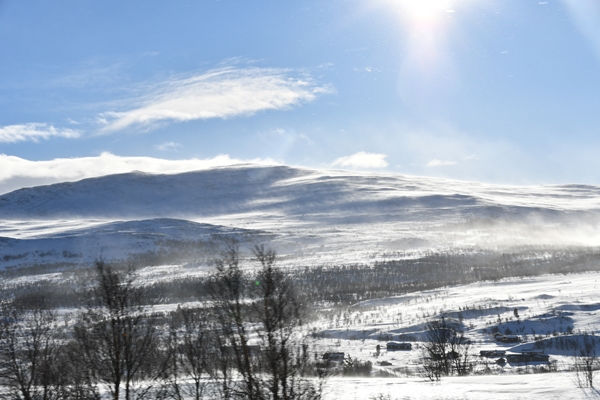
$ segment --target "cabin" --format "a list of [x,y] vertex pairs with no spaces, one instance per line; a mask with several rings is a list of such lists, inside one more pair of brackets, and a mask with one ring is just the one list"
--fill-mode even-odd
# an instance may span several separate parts
[[496,336],[496,340],[503,343],[520,343],[521,340],[519,336],[517,335],[504,335],[500,336]]
[[444,357],[444,353],[434,353],[431,355],[431,359],[435,361],[450,360],[460,359],[460,353],[459,353],[455,351],[448,351]]
[[536,354],[544,354],[544,350],[542,349],[525,348],[521,350],[521,354],[533,355]]
[[408,350],[412,350],[412,345],[411,343],[403,342],[387,342],[386,347],[387,351]]
[[513,363],[539,362],[549,363],[549,355],[543,354],[543,350],[522,350],[521,354],[510,354],[506,357],[508,362]]
[[345,353],[341,352],[328,352],[323,354],[322,359],[325,360],[333,362],[340,362],[344,361],[345,357]]
[[480,352],[480,356],[483,357],[504,357],[506,353],[506,351],[504,350],[500,350],[494,349],[496,350],[481,350]]

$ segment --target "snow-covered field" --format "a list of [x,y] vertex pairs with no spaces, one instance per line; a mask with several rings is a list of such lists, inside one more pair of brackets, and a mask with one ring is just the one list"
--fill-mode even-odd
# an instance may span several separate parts
[[376,400],[473,400],[492,399],[499,400],[519,400],[542,399],[561,400],[570,399],[575,400],[600,399],[600,394],[596,389],[584,388],[579,388],[574,384],[572,374],[564,372],[561,373],[514,375],[452,377],[446,378],[440,382],[428,382],[418,378],[334,378],[329,381],[326,387],[326,400]]
[[[478,357],[481,349],[498,349],[517,353],[524,348],[533,348],[534,335],[543,341],[566,339],[580,340],[578,333],[600,334],[600,299],[598,295],[599,273],[566,275],[553,275],[524,279],[508,279],[498,282],[487,282],[415,293],[408,295],[362,302],[318,322],[320,334],[326,334],[328,339],[316,339],[316,344],[324,351],[341,351],[355,359],[373,362],[374,375],[383,370],[396,377],[374,378],[333,378],[327,383],[328,399],[367,399],[379,394],[395,399],[535,399],[539,398],[560,399],[581,399],[600,398],[595,390],[577,388],[571,366],[578,351],[555,347],[543,349],[550,357],[550,362],[556,365],[557,372],[535,373],[535,363],[529,365],[508,363],[499,367],[493,359]],[[388,335],[396,341],[399,336],[421,338],[426,320],[442,317],[461,319],[467,338],[472,340],[473,361],[487,363],[491,370],[487,374],[444,378],[437,384],[419,376],[421,354],[419,341],[413,339],[413,351],[385,352],[385,342],[376,340]],[[526,342],[519,344],[503,344],[496,342],[490,332],[492,327],[499,327],[500,331],[509,328]],[[381,344],[381,355],[375,356],[376,344]],[[565,335],[568,327],[572,327],[573,335]],[[480,364],[475,370],[481,373],[484,367]],[[515,307],[519,313],[519,320],[514,315]],[[380,366],[382,362],[392,364],[384,367]]]
[[[580,350],[559,345],[561,341],[581,344],[585,333],[600,341],[600,298],[598,292],[600,273],[590,273],[559,275],[546,275],[533,278],[510,278],[495,282],[484,282],[413,293],[409,295],[362,301],[347,307],[321,310],[319,317],[304,327],[303,334],[308,336],[310,345],[319,355],[328,352],[341,352],[355,360],[370,361],[373,365],[372,377],[331,377],[325,383],[326,400],[343,399],[353,400],[383,399],[462,399],[600,399],[600,393],[593,389],[578,387],[572,367]],[[441,382],[432,382],[423,376],[421,366],[421,347],[426,321],[442,318],[458,321],[472,343],[470,351],[474,369],[473,374],[463,377],[442,377]],[[497,358],[479,357],[480,350],[504,350],[508,354],[518,354],[524,349],[536,348],[536,339],[541,345],[540,349],[550,356],[549,363],[540,362],[496,364]],[[501,333],[508,329],[520,336],[522,343],[498,343],[492,334],[496,327]],[[409,351],[386,351],[387,340],[409,341],[414,348]],[[177,304],[157,306],[155,311],[174,310]],[[377,344],[381,345],[381,353],[376,355]],[[520,316],[515,316],[515,308]]]
[[[377,261],[419,258],[428,253],[455,254],[485,251],[501,254],[515,248],[533,247],[540,250],[539,259],[545,258],[544,252],[571,248],[590,249],[600,248],[600,186],[566,185],[521,187],[490,185],[420,177],[243,165],[175,175],[124,174],[20,190],[0,196],[0,269],[60,265],[76,268],[98,259],[126,261],[140,255],[151,254],[165,258],[163,262],[142,266],[139,274],[148,283],[206,272],[224,239],[236,239],[245,249],[264,242],[278,252],[279,264],[288,268],[350,264],[372,265]],[[573,399],[600,398],[596,391],[577,388],[570,367],[577,352],[564,343],[565,339],[580,343],[583,333],[600,334],[600,299],[597,295],[600,272],[515,278],[415,292],[400,296],[361,301],[349,306],[323,307],[317,320],[305,327],[318,352],[341,351],[355,359],[373,362],[374,372],[371,378],[331,378],[327,384],[327,399],[367,399],[380,395],[396,399],[528,399],[532,398]],[[433,384],[420,376],[421,343],[427,321],[443,317],[459,324],[472,344],[477,373],[488,367],[488,374],[445,378]],[[500,349],[517,352],[533,346],[534,339],[547,353],[556,372],[534,373],[535,367],[508,363],[502,366],[478,356],[480,349]],[[16,285],[39,280],[51,282],[62,279],[61,271],[37,269],[28,276],[12,276],[3,282]],[[520,335],[524,344],[500,344],[491,335],[495,331]],[[385,344],[389,339],[412,342],[412,351],[385,352]],[[157,306],[157,311],[173,310],[178,304]],[[375,345],[381,344],[382,354],[375,355]]]
[[[497,327],[503,333],[507,328],[529,342],[533,342],[534,336],[561,336],[568,331],[600,334],[600,299],[598,292],[600,281],[600,272],[578,274],[558,275],[547,275],[531,278],[509,278],[496,282],[485,282],[412,293],[408,295],[363,301],[334,311],[320,321],[319,335],[328,337],[322,341],[356,356],[374,353],[379,338],[387,337],[391,340],[407,340],[410,336],[421,340],[427,320],[443,317],[458,321],[478,353],[480,348],[500,348],[510,351],[515,345],[497,343],[492,336],[492,328]],[[385,361],[409,355],[417,355],[415,351],[409,352],[395,351],[379,357],[376,361]],[[548,349],[547,354],[569,354],[555,349]],[[518,318],[513,314],[516,308],[518,312]]]
[[[495,282],[484,282],[413,293],[409,295],[370,300],[335,309],[322,309],[318,318],[304,327],[303,335],[307,335],[310,345],[319,355],[326,352],[344,352],[346,357],[362,361],[370,361],[373,365],[372,377],[329,377],[325,385],[325,400],[416,399],[472,400],[487,399],[600,399],[600,393],[594,389],[578,387],[572,367],[579,350],[559,346],[560,341],[575,341],[581,344],[584,333],[594,336],[596,341],[600,340],[600,298],[598,292],[600,273],[590,273],[559,275],[546,275],[533,278],[510,278]],[[466,337],[471,340],[471,360],[474,364],[474,373],[464,377],[442,377],[441,382],[431,382],[421,374],[421,341],[426,322],[443,317],[460,322]],[[479,357],[480,350],[498,349],[517,354],[523,349],[535,348],[535,339],[543,345],[542,350],[551,357],[549,363],[509,363],[498,365],[495,358]],[[491,333],[495,327],[501,332],[508,328],[523,339],[521,343],[504,344],[496,341]],[[387,340],[409,341],[414,348],[410,351],[386,351]],[[162,312],[176,309],[178,304],[154,306],[154,311]],[[382,348],[379,356],[375,351],[378,343]],[[514,309],[518,310],[519,317],[515,318]],[[554,372],[543,372],[542,367]],[[145,276],[150,271],[141,271]]]

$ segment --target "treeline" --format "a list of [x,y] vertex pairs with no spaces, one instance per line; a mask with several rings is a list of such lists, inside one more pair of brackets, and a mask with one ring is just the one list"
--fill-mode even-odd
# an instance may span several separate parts
[[444,286],[464,284],[482,281],[497,280],[509,277],[523,277],[557,273],[574,273],[600,270],[600,251],[594,250],[573,249],[560,251],[525,250],[515,253],[499,254],[494,252],[456,253],[429,253],[417,259],[406,259],[378,262],[371,266],[359,264],[353,265],[329,266],[314,267],[292,272],[299,290],[315,301],[339,303],[349,303],[361,300],[385,297]]
[[253,254],[261,267],[249,277],[242,272],[237,251],[233,249],[217,262],[216,271],[207,278],[204,297],[211,300],[194,309],[178,307],[175,311],[157,312],[148,305],[148,291],[133,270],[123,270],[101,262],[96,263],[93,285],[89,288],[85,306],[72,315],[61,315],[47,305],[43,298],[22,303],[17,298],[3,299],[0,320],[0,398],[32,400],[101,399],[104,392],[114,399],[196,399],[209,398],[232,399],[319,399],[324,368],[316,363],[316,355],[302,339],[299,330],[307,315],[306,303],[298,296],[292,280],[274,266],[275,253],[257,246]]
[[[429,252],[418,258],[385,261],[367,265],[362,264],[309,267],[287,270],[289,277],[293,280],[298,292],[315,302],[325,302],[337,304],[347,304],[366,299],[385,297],[446,286],[516,277],[535,276],[552,273],[574,273],[600,270],[600,251],[585,249],[550,250],[541,248],[529,249],[525,248],[511,253],[498,254],[492,251],[485,252],[453,253]],[[90,281],[95,273],[94,269],[82,268],[75,271],[64,272],[61,280],[26,282],[15,285],[0,287],[0,296],[25,303],[34,301],[43,297],[50,307],[77,307],[89,300],[90,290],[86,283]],[[209,299],[210,276],[193,276],[175,277],[170,280],[143,282],[148,303],[157,304],[181,303]],[[240,279],[245,279],[249,285],[253,275],[244,274]]]
[[[96,272],[94,268],[82,268],[81,269],[62,273],[60,278],[54,279],[47,279],[0,285],[0,298],[9,299],[13,302],[28,307],[39,303],[42,299],[48,308],[76,308],[87,303],[92,295],[92,287],[88,284],[95,279]],[[210,276],[193,276],[175,277],[170,280],[157,282],[140,280],[139,284],[145,287],[144,295],[148,304],[160,304],[183,303],[209,298]],[[115,268],[120,269],[135,268],[130,266],[110,264]],[[250,282],[252,276],[243,277]]]

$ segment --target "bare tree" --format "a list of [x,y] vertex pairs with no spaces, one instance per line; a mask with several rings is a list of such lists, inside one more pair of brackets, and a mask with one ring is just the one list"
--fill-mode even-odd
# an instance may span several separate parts
[[595,373],[600,367],[600,363],[596,351],[596,342],[595,337],[591,337],[586,333],[583,337],[583,348],[580,349],[579,355],[575,359],[574,367],[575,375],[575,382],[578,387],[593,387]]
[[423,367],[425,371],[425,375],[432,380],[439,380],[441,376],[449,375],[455,371],[460,375],[464,375],[468,374],[470,370],[469,355],[469,347],[468,342],[462,333],[451,323],[443,317],[439,320],[427,322],[426,338],[422,346],[423,352]]
[[454,371],[460,376],[465,376],[470,374],[473,370],[473,366],[470,349],[470,342],[466,339],[462,333],[460,333],[451,344],[451,349],[450,351],[453,356],[452,363]]
[[38,399],[49,400],[61,398],[64,382],[57,367],[58,359],[58,337],[59,331],[56,317],[53,312],[39,308],[31,310],[25,310],[13,307],[4,309],[0,318],[0,382],[9,392],[10,398],[17,399],[31,400]]
[[[198,400],[203,398],[206,391],[207,378],[211,376],[209,368],[213,366],[210,360],[211,353],[214,353],[214,344],[211,340],[210,330],[211,328],[204,310],[179,308],[172,316],[167,348],[169,368],[165,372],[165,397],[177,400],[192,399]],[[192,385],[182,382],[183,378],[192,380]]]
[[121,399],[123,394],[125,400],[141,398],[149,392],[151,385],[138,388],[137,383],[142,380],[152,381],[158,378],[158,374],[154,371],[157,343],[157,332],[145,312],[143,301],[143,290],[135,284],[136,275],[131,271],[118,271],[103,262],[96,262],[96,286],[94,290],[94,303],[81,316],[79,324],[75,327],[74,336],[79,347],[83,365],[88,367],[92,376],[107,387],[115,400]]
[[[222,355],[219,377],[222,383],[222,397],[266,400],[321,399],[320,381],[307,377],[310,370],[310,359],[306,346],[302,343],[299,329],[303,322],[305,306],[294,289],[291,279],[275,267],[276,253],[258,245],[254,250],[254,256],[259,265],[259,269],[253,278],[242,273],[239,264],[239,254],[237,248],[230,248],[226,255],[217,262],[217,271],[213,277],[211,295],[214,302],[215,319],[219,326],[217,338]],[[227,366],[231,366],[241,376],[237,383],[227,373]]]
[[303,323],[305,308],[294,288],[292,280],[281,271],[275,267],[276,253],[261,246],[255,246],[254,255],[260,266],[255,282],[256,299],[253,304],[253,312],[260,323],[257,332],[263,349],[261,353],[265,362],[265,385],[269,391],[267,398],[275,400],[308,399],[320,399],[320,392],[310,379],[305,378],[309,359],[305,346],[301,345],[298,330]]
[[[249,282],[241,270],[239,264],[239,250],[234,246],[230,246],[224,256],[216,261],[216,272],[211,279],[210,294],[214,304],[214,315],[219,331],[216,335],[221,356],[220,366],[215,369],[216,377],[221,383],[221,397],[226,400],[235,397],[251,400],[261,400],[261,389],[257,374],[258,365],[249,342],[250,338],[249,324],[250,310],[246,301],[249,294]],[[232,380],[230,374],[231,366],[240,374],[240,381]]]
[[64,398],[70,400],[100,400],[100,395],[96,383],[89,366],[85,364],[85,358],[81,356],[80,347],[76,341],[71,340],[60,347],[60,357],[58,367],[61,372],[66,379],[66,384],[63,388]]

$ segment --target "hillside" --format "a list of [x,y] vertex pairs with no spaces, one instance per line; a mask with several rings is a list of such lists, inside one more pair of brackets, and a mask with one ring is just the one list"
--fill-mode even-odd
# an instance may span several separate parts
[[[1,266],[69,261],[61,254],[75,254],[73,261],[87,261],[100,255],[110,259],[127,257],[132,252],[147,252],[177,241],[196,240],[207,232],[205,226],[200,230],[189,227],[198,224],[249,230],[244,239],[261,243],[267,237],[287,262],[309,264],[370,262],[391,257],[406,256],[406,252],[510,248],[517,246],[597,246],[599,242],[600,187],[586,185],[506,186],[399,175],[301,169],[284,166],[239,165],[171,175],[136,172],[17,190],[0,196],[0,230]],[[220,237],[228,236],[230,232],[216,228],[213,233]],[[32,257],[31,249],[48,255]],[[167,232],[163,223],[170,220]]]
[[353,213],[392,213],[396,219],[415,219],[427,212],[437,211],[437,215],[457,214],[464,216],[516,217],[538,212],[545,216],[582,211],[600,210],[600,187],[585,185],[561,185],[523,187],[491,185],[432,178],[301,169],[282,166],[271,167],[245,165],[169,175],[135,172],[82,180],[77,182],[56,184],[22,189],[0,196],[0,219],[95,218],[204,217],[254,212],[283,213],[290,215],[309,215],[338,212]]
[[[86,268],[99,259],[136,266],[140,284],[148,289],[148,301],[155,313],[168,312],[205,302],[207,275],[225,245],[240,243],[244,272],[250,272],[258,264],[245,258],[252,245],[265,244],[278,252],[277,265],[285,267],[300,294],[311,300],[315,313],[299,333],[308,339],[316,354],[344,351],[346,357],[371,363],[369,377],[332,377],[325,386],[325,398],[404,398],[420,398],[477,399],[494,391],[492,398],[589,398],[590,391],[574,387],[572,368],[576,351],[590,334],[597,335],[597,282],[600,277],[600,187],[578,185],[514,187],[397,175],[244,165],[171,175],[147,174],[138,172],[23,189],[0,196],[0,289],[4,298],[22,301],[41,299],[61,312],[69,321],[92,277]],[[459,326],[471,345],[473,372],[469,377],[447,377],[433,384],[424,378],[422,364],[427,322],[443,318]],[[479,357],[480,350],[498,349],[514,354],[534,346],[548,354],[550,362],[531,365],[511,361],[501,365],[491,358]],[[413,346],[411,351],[376,351],[389,340],[407,341]],[[522,343],[500,343],[493,333],[518,334]]]

